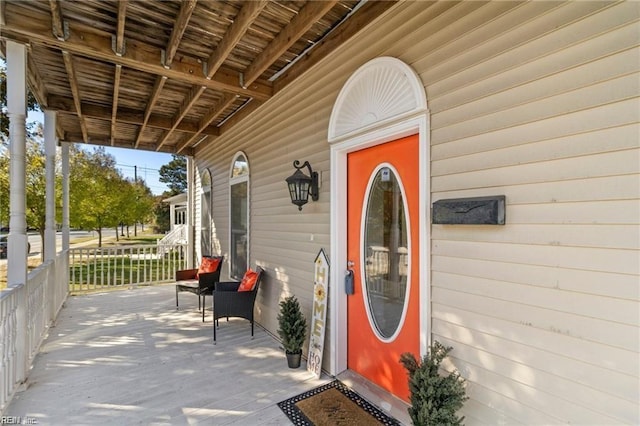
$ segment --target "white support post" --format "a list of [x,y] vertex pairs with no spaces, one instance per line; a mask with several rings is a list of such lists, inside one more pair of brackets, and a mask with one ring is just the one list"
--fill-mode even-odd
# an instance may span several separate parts
[[26,289],[27,277],[27,246],[26,223],[26,94],[26,65],[27,53],[25,45],[6,40],[7,87],[7,110],[10,122],[9,136],[10,154],[10,228],[8,239],[8,257],[7,284],[9,288],[17,287],[18,295],[15,326],[17,331],[16,344],[16,383],[23,383],[27,378],[29,351],[28,352],[27,301]]
[[7,107],[10,124],[10,227],[8,239],[8,261],[7,282],[8,286],[14,286],[26,283],[27,271],[26,201],[26,67],[26,46],[7,40]]
[[70,173],[69,160],[69,143],[63,142],[61,145],[61,158],[62,180],[62,192],[63,196],[62,205],[62,250],[65,251],[70,248],[70,227],[69,204],[69,177]]
[[194,164],[193,157],[189,156],[187,158],[187,226],[187,262],[188,268],[193,268],[194,266],[194,205],[193,207],[194,199]]
[[46,208],[44,242],[44,260],[54,260],[56,256],[56,237],[55,214],[55,168],[56,146],[56,112],[47,110],[44,114],[44,133],[45,153],[46,161],[45,165],[46,173]]

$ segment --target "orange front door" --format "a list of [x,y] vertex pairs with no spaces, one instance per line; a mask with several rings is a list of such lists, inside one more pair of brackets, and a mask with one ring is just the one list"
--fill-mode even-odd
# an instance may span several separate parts
[[400,398],[408,400],[409,394],[406,372],[399,361],[401,353],[410,352],[419,357],[420,309],[419,292],[419,181],[418,135],[414,135],[348,154],[348,208],[347,239],[348,257],[354,277],[354,294],[347,296],[348,368]]

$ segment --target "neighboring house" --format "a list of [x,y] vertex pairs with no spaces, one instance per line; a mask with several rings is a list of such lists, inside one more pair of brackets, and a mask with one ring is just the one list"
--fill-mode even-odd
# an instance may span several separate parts
[[162,200],[164,202],[169,204],[170,210],[170,231],[173,231],[178,226],[182,225],[186,225],[187,221],[187,193],[182,193],[167,198]]
[[[422,2],[404,2],[395,7],[250,116],[245,123],[195,154],[195,206],[202,205],[201,197],[214,200],[204,217],[196,207],[196,240],[212,238],[213,251],[229,260],[222,275],[238,278],[246,267],[263,266],[268,276],[257,300],[258,322],[275,335],[278,303],[287,294],[296,294],[309,316],[312,308],[313,262],[320,248],[329,253],[331,262],[330,306],[323,367],[333,375],[350,369],[401,398],[407,397],[406,375],[397,360],[403,351],[423,352],[431,338],[453,347],[452,364],[467,380],[470,399],[463,409],[467,424],[639,423],[639,376],[639,125],[639,3],[549,2],[513,3],[443,2],[427,9]],[[386,194],[399,195],[403,230],[394,238],[400,250],[410,250],[408,283],[399,294],[381,292],[382,274],[364,271],[375,251],[360,239],[368,238],[360,221],[377,183],[386,179],[401,182]],[[505,225],[444,225],[431,223],[434,201],[483,196],[506,196]],[[320,175],[320,197],[299,210],[290,201],[285,179],[294,172],[293,160],[308,161]],[[357,280],[355,295],[345,296],[342,280],[351,260]],[[369,276],[369,303],[359,282],[365,273]],[[393,238],[373,232],[373,247]],[[206,192],[199,185],[205,175]]]

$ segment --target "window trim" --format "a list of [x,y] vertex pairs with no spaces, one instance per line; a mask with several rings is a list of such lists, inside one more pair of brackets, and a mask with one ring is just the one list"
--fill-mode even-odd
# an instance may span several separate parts
[[[213,215],[212,216],[213,200],[213,185],[212,174],[210,168],[205,168],[200,175],[200,222],[199,226],[200,230],[200,250],[204,249],[202,242],[203,236],[203,231],[208,228],[209,232],[209,246],[207,249],[207,253],[200,253],[203,255],[213,255],[212,227]],[[202,206],[208,193],[208,207],[207,218],[204,217]],[[203,185],[205,176],[208,176],[209,185]],[[204,227],[203,221],[207,219],[208,227]]]
[[[250,237],[251,233],[250,218],[251,203],[250,202],[251,197],[250,172],[250,163],[248,157],[244,151],[237,151],[234,155],[231,162],[228,177],[229,175],[228,215],[229,213],[228,228],[229,270],[229,278],[238,279],[238,280],[243,277],[233,276],[234,264],[235,259],[232,259],[231,253],[232,243],[232,223],[231,216],[232,202],[231,198],[232,194],[231,187],[236,184],[247,182],[247,191],[246,200],[247,204],[246,215],[246,255],[246,264],[243,269],[248,269],[250,264]],[[234,165],[240,156],[244,157],[247,164],[247,171],[239,176],[233,176]]]

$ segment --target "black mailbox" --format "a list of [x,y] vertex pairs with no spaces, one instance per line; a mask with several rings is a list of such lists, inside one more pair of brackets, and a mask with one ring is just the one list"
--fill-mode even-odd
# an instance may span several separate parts
[[433,203],[432,220],[433,224],[480,224],[505,225],[505,195],[495,196],[439,200]]

